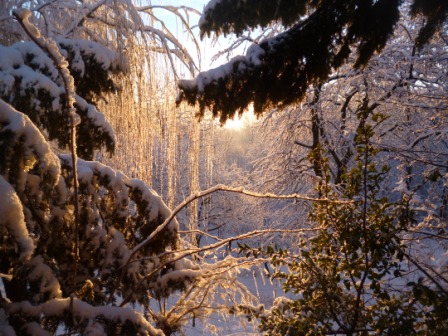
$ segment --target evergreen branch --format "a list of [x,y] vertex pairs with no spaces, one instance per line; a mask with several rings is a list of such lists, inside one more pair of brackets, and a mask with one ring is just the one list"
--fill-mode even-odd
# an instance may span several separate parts
[[59,317],[60,312],[64,312],[68,310],[72,307],[73,317],[77,320],[87,321],[99,318],[117,322],[123,322],[128,321],[137,325],[140,332],[144,334],[148,334],[154,336],[161,336],[160,331],[152,326],[143,316],[143,315],[135,310],[127,309],[122,307],[102,306],[94,306],[76,298],[56,298],[37,305],[33,305],[28,301],[8,303],[10,304],[1,303],[1,307],[9,314],[14,315],[25,315],[36,318],[48,318]]
[[28,20],[32,14],[28,9],[20,9],[13,11],[13,15],[33,42],[46,53],[47,56],[51,59],[63,82],[66,100],[66,110],[67,114],[70,119],[70,140],[69,147],[72,160],[74,199],[74,239],[75,239],[73,255],[74,260],[73,269],[73,286],[72,291],[76,293],[77,264],[79,253],[79,239],[78,234],[80,217],[79,212],[79,204],[77,166],[76,139],[76,127],[80,122],[80,118],[75,109],[75,89],[74,80],[68,68],[68,62],[62,54],[57,44],[53,41],[41,36],[39,29]]

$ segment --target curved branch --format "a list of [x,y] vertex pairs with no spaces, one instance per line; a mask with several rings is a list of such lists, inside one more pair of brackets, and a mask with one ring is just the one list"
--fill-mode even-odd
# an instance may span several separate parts
[[[311,232],[318,231],[324,229],[322,226],[317,228],[304,229],[290,230],[256,230],[237,236],[221,240],[213,244],[200,248],[197,247],[188,249],[174,251],[170,251],[163,254],[163,255],[174,254],[181,252],[181,254],[172,259],[170,259],[163,263],[141,278],[137,286],[141,284],[147,279],[149,278],[169,264],[178,261],[191,255],[210,250],[216,249],[220,247],[228,244],[233,241],[242,240],[257,236],[264,234],[276,232],[293,232],[297,233],[302,232]],[[131,263],[140,261],[140,259],[132,260],[132,253],[127,262],[124,266],[121,274],[121,278],[123,276],[126,269]],[[124,298],[120,306],[126,305],[132,297],[133,293]],[[268,260],[263,260],[260,262],[265,262]],[[113,293],[111,293],[110,300],[112,297]]]
[[346,201],[327,199],[329,198],[315,198],[298,194],[282,195],[278,195],[270,193],[265,193],[263,194],[251,191],[245,190],[242,188],[236,188],[220,184],[205,190],[199,192],[188,197],[174,209],[170,216],[160,225],[143,241],[133,249],[131,254],[130,259],[139,251],[150,243],[161,231],[165,229],[179,212],[190,203],[200,198],[219,191],[229,192],[242,194],[258,198],[287,199],[297,199],[307,201],[340,204],[352,204],[355,202],[351,200]]

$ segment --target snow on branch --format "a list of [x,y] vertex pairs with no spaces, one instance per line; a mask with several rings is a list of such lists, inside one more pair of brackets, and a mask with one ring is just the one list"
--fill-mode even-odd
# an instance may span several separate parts
[[24,259],[29,259],[32,255],[34,251],[34,243],[30,236],[26,227],[25,218],[20,200],[12,186],[0,175],[0,195],[2,195],[2,200],[0,203],[0,214],[2,214],[0,218],[0,226],[4,226],[19,246],[21,251],[20,257]]
[[[259,198],[288,199],[299,199],[307,201],[326,202],[330,202],[340,204],[351,204],[355,201],[346,201],[314,198],[298,194],[284,195],[277,195],[268,193],[264,194],[244,190],[243,188],[234,188],[223,185],[218,185],[190,196],[180,204],[165,218],[164,222],[157,227],[147,238],[133,248],[122,268],[121,277],[125,274],[130,265],[145,260],[145,257],[135,259],[135,256],[146,247],[149,246],[160,233],[169,227],[170,223],[174,220],[176,215],[186,206],[193,201],[197,199],[218,191],[233,192]],[[319,230],[322,228],[316,228],[312,229],[288,230],[256,230],[238,236],[225,239],[201,248],[193,248],[166,252],[161,255],[167,256],[172,255],[162,263],[147,273],[144,277],[140,279],[138,286],[168,265],[183,260],[192,255],[209,250],[213,250],[225,245],[233,241],[247,239],[255,236],[277,232],[301,233]],[[187,270],[193,278],[200,275],[200,271],[192,269]],[[132,297],[132,293],[122,301],[122,305],[126,305]]]
[[[184,6],[159,6],[147,5],[149,6],[136,7],[136,10],[140,12],[148,15],[152,24],[144,26],[143,30],[152,34],[160,40],[162,47],[150,47],[150,49],[157,52],[166,53],[176,77],[178,79],[171,54],[175,55],[189,70],[193,76],[198,69],[193,58],[185,46],[177,39],[166,25],[164,20],[159,18],[154,11],[154,9],[166,10],[174,15],[176,19],[180,20],[182,27],[187,33],[195,47],[197,55],[200,55],[200,47],[189,24],[189,13],[200,15],[198,11],[193,8]],[[162,30],[155,28],[155,23],[159,24],[162,28]],[[175,48],[170,48],[168,42],[174,45]],[[185,14],[180,13],[182,9]]]
[[[165,218],[164,222],[157,227],[147,238],[133,248],[122,270],[122,277],[130,264],[139,260],[134,260],[134,258],[140,251],[153,242],[157,235],[167,228],[181,210],[190,203],[195,200],[215,192],[221,191],[239,193],[254,197],[261,198],[286,199],[300,199],[305,201],[326,202],[341,204],[352,204],[354,201],[333,200],[324,198],[320,199],[297,194],[285,195],[277,195],[269,193],[263,194],[245,190],[242,188],[235,188],[219,184],[206,190],[197,193],[190,196],[180,204]],[[277,230],[257,230],[235,237],[227,238],[205,247],[188,249],[179,251],[168,252],[164,254],[171,254],[174,256],[155,268],[143,277],[140,281],[141,283],[155,274],[168,264],[183,260],[187,257],[207,250],[216,249],[235,240],[243,240],[255,236],[269,233],[280,232]],[[319,227],[314,229],[303,229],[293,232],[303,232],[320,230]],[[124,298],[123,304],[127,303],[130,298]],[[194,270],[188,270],[194,273]]]
[[[101,0],[96,3],[82,3],[81,9],[79,10],[79,14],[74,18],[72,20],[72,24],[66,32],[65,35],[68,36],[74,32],[77,27],[81,26],[82,23],[85,19],[87,17],[93,16],[93,13],[98,10],[101,6],[105,5],[106,1],[105,0]],[[40,12],[41,10],[42,6],[39,10]]]
[[178,84],[181,89],[190,90],[197,89],[198,94],[202,94],[207,86],[212,83],[220,81],[234,73],[242,73],[249,68],[253,69],[254,68],[262,63],[263,56],[265,55],[265,50],[257,44],[253,43],[249,48],[245,56],[236,56],[227,63],[220,66],[219,67],[202,72],[194,79],[190,80],[180,80]]
[[79,214],[78,182],[76,166],[77,155],[76,148],[76,127],[80,122],[80,117],[76,112],[75,106],[76,96],[74,79],[69,70],[69,63],[62,54],[56,42],[41,36],[39,29],[32,24],[29,20],[31,15],[31,11],[27,9],[19,9],[12,13],[31,39],[52,59],[56,68],[64,83],[66,103],[66,110],[67,114],[70,119],[70,150],[72,158],[73,170],[74,201],[75,227],[75,237],[74,250],[75,258],[73,268],[73,290],[76,290],[76,277],[78,257],[79,253],[78,248],[78,238]]
[[[83,301],[73,298],[65,298],[61,299],[53,299],[36,306],[31,305],[28,301],[12,303],[7,306],[7,312],[10,314],[24,314],[38,318],[45,317],[62,317],[66,312],[72,312],[74,319],[77,318],[90,322],[87,327],[96,320],[101,320],[105,319],[111,321],[118,321],[123,324],[129,321],[135,325],[139,326],[139,331],[145,334],[147,333],[152,336],[164,336],[163,332],[155,328],[145,319],[143,315],[132,309],[112,306],[93,306]],[[85,330],[88,335],[87,330]]]
[[[42,174],[52,178],[54,185],[57,184],[60,173],[60,165],[58,157],[52,152],[49,144],[39,130],[26,115],[16,110],[0,98],[0,124],[2,127],[0,133],[11,131],[14,135],[14,141],[18,142],[22,142],[24,147],[26,148],[24,158],[25,161],[31,164],[38,160],[39,164],[38,170]],[[19,189],[22,190],[25,186],[20,184]]]
[[75,99],[75,89],[74,80],[69,71],[69,63],[62,54],[56,42],[41,36],[40,32],[29,20],[32,14],[30,10],[26,9],[18,9],[13,12],[14,16],[24,29],[32,40],[51,58],[63,81],[66,92],[67,103],[69,115],[75,119],[77,115],[74,107]]
[[197,15],[201,15],[201,13],[197,10],[191,7],[185,6],[169,6],[162,5],[164,6],[158,5],[149,5],[140,7],[135,8],[139,11],[143,11],[146,12],[149,10],[158,9],[162,9],[171,12],[177,16],[182,22],[185,26],[188,26],[188,23],[180,12],[180,9],[184,10],[187,14],[190,12]]
[[[159,37],[160,40],[166,51],[166,53],[169,58],[173,68],[173,70],[175,69],[174,62],[170,54],[175,54],[187,67],[193,75],[197,68],[194,62],[192,57],[189,53],[187,49],[168,31],[165,32],[151,26],[145,26],[143,31],[149,32]],[[177,49],[170,49],[168,42],[171,42]],[[178,78],[177,73],[175,78]],[[176,50],[180,50],[177,53]]]
[[355,202],[351,200],[336,200],[325,198],[315,198],[298,194],[282,195],[278,195],[270,193],[263,193],[265,194],[245,190],[242,187],[238,188],[231,187],[220,184],[206,190],[199,192],[188,197],[173,210],[170,216],[166,218],[164,222],[143,241],[132,250],[131,258],[140,250],[147,245],[164,229],[185,206],[197,199],[219,191],[238,193],[258,198],[285,199],[297,199],[307,201],[341,204],[351,204]]
[[76,104],[82,109],[86,111],[87,117],[92,121],[93,125],[105,131],[104,133],[108,134],[112,140],[115,145],[116,142],[116,135],[114,130],[110,124],[107,120],[104,114],[99,111],[95,105],[88,103],[85,99],[78,95],[75,95]]
[[[189,24],[189,13],[192,13],[196,15],[201,15],[201,13],[195,9],[191,7],[183,6],[168,6],[152,5],[147,6],[139,7],[135,8],[140,12],[144,12],[151,16],[154,20],[159,22],[165,30],[167,30],[164,21],[158,18],[153,12],[154,9],[160,9],[165,10],[174,14],[176,18],[180,20],[184,29],[188,32],[191,37],[195,35],[192,30]],[[191,39],[195,46],[197,51],[201,50],[200,49],[199,45],[195,38]],[[185,16],[179,11],[183,9]],[[171,32],[169,35],[172,36]],[[183,47],[180,49],[184,49]]]
[[[33,121],[38,128],[46,131],[48,140],[57,140],[59,147],[64,148],[69,147],[70,137],[70,132],[58,132],[62,128],[67,129],[70,119],[64,108],[66,92],[57,65],[51,57],[39,46],[32,42],[20,42],[7,47],[0,45],[0,98],[22,112],[32,117]],[[78,154],[85,158],[92,158],[93,150],[105,147],[109,153],[114,151],[116,140],[114,131],[102,112],[98,110],[94,104],[94,97],[98,96],[100,92],[109,92],[115,89],[111,84],[111,74],[120,71],[117,54],[103,46],[91,41],[56,39],[62,53],[70,60],[70,69],[76,81],[82,88],[79,95],[74,96],[76,110],[80,117],[79,133],[84,134],[88,133],[89,137],[78,137]],[[94,81],[90,80],[89,75],[93,70],[97,75]],[[96,132],[87,132],[92,127]]]
[[[118,53],[99,43],[90,40],[57,38],[56,41],[63,49],[68,49],[75,54],[74,55],[71,66],[73,70],[79,71],[83,76],[85,69],[85,63],[83,56],[86,58],[92,57],[104,70],[111,69],[119,69],[122,64],[120,62]],[[125,69],[120,69],[124,71]]]
[[[255,230],[238,236],[227,238],[206,246],[186,249],[170,252],[166,252],[165,255],[172,254],[174,258],[170,258],[167,262],[161,264],[143,277],[137,286],[141,285],[145,280],[151,277],[169,264],[173,263],[186,258],[192,255],[194,255],[211,250],[215,250],[230,243],[230,242],[243,240],[265,234],[281,232],[290,233],[299,233],[314,232],[325,229],[321,227],[317,227],[317,228],[289,230],[272,230],[268,229],[264,230]],[[262,258],[257,258],[257,263],[267,262],[269,260]],[[140,262],[146,258],[142,258],[140,259],[132,260],[127,264],[138,262]],[[128,303],[130,297],[123,299],[122,305]],[[189,272],[195,272],[197,276],[202,273],[200,271],[186,270]],[[203,272],[201,276],[205,276]],[[216,266],[222,267],[217,264]],[[245,260],[248,258],[242,258]],[[226,261],[227,258],[223,260]]]
[[[248,239],[257,236],[266,234],[282,232],[285,233],[293,233],[297,234],[301,233],[314,232],[324,229],[322,226],[314,228],[291,230],[279,230],[273,229],[255,230],[237,236],[219,240],[218,242],[202,247],[196,247],[183,249],[164,253],[165,256],[172,255],[172,257],[167,259],[167,261],[159,265],[140,279],[135,288],[137,288],[143,284],[145,280],[151,278],[158,272],[163,269],[168,265],[182,260],[186,260],[187,257],[211,250],[215,250],[232,242]],[[268,259],[259,257],[254,261],[247,261],[247,257],[241,258],[234,258],[229,256],[221,261],[213,264],[202,264],[201,270],[194,270],[190,269],[184,270],[180,270],[177,274],[175,273],[163,281],[168,281],[170,277],[174,277],[182,275],[186,272],[190,272],[192,277],[199,277],[203,279],[209,277],[215,277],[220,274],[224,274],[232,269],[234,269],[267,262]],[[133,260],[131,260],[132,255],[125,267],[132,263],[140,263],[147,258],[144,257]],[[131,294],[124,298],[120,306],[125,306],[132,298],[132,294]]]

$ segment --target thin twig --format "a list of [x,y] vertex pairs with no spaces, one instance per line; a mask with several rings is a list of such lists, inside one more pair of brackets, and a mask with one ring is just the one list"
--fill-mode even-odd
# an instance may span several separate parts
[[220,184],[192,195],[187,198],[174,209],[169,217],[160,225],[143,241],[133,249],[130,258],[131,258],[139,251],[150,243],[161,231],[165,229],[179,212],[190,203],[197,199],[219,191],[229,192],[242,194],[257,198],[287,199],[297,199],[307,201],[340,204],[352,204],[356,202],[352,200],[336,200],[325,198],[315,198],[299,194],[279,195],[268,193],[259,193],[238,188],[231,187]]

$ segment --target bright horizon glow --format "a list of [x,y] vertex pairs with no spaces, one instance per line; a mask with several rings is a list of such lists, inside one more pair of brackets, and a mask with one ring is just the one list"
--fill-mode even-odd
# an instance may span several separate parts
[[233,119],[226,120],[228,121],[222,126],[226,129],[236,130],[240,130],[248,126],[249,126],[257,121],[257,117],[254,114],[253,110],[253,106],[252,103],[240,118],[237,114]]

